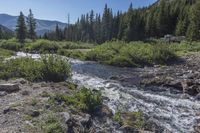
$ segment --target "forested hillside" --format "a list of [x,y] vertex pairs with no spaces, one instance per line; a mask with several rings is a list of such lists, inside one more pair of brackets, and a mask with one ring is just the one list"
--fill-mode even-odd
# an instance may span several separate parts
[[8,39],[14,36],[14,33],[9,29],[1,25],[0,26],[0,39],[4,39],[2,38],[7,39]]
[[131,4],[127,12],[123,13],[119,11],[115,14],[113,13],[112,9],[105,5],[104,11],[102,15],[98,14],[95,14],[93,10],[88,13],[83,15],[78,19],[76,23],[67,26],[64,31],[60,31],[58,26],[56,32],[50,33],[46,33],[44,37],[48,39],[55,39],[60,40],[65,39],[71,41],[86,41],[100,43],[114,39],[124,40],[129,42],[130,41],[142,40],[147,39],[151,37],[158,38],[162,37],[167,34],[173,34],[179,36],[185,36],[189,39],[197,40],[200,39],[199,28],[199,24],[200,20],[198,20],[200,15],[200,2],[193,0],[161,0],[148,7],[136,9],[133,8],[133,4]]

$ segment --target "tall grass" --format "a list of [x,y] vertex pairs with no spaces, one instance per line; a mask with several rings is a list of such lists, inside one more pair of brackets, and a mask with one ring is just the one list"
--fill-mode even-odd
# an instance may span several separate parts
[[14,55],[14,52],[13,51],[0,48],[0,57],[8,57]]

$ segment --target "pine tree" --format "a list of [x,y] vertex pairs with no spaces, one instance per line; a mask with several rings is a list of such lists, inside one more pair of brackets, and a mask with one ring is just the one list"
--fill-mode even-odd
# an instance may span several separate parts
[[189,22],[188,21],[188,17],[183,18],[185,19],[180,19],[178,22],[178,23],[176,27],[176,31],[175,31],[177,36],[185,36],[187,31],[188,24]]
[[20,43],[24,43],[26,38],[27,30],[27,28],[25,22],[24,16],[22,12],[20,12],[20,16],[18,17],[16,29],[17,38]]
[[169,25],[171,25],[167,22],[170,20],[169,13],[168,3],[164,0],[161,0],[160,3],[160,5],[158,11],[157,19],[156,24],[157,24],[158,36],[161,37],[168,33],[169,29]]
[[28,31],[28,37],[33,40],[36,39],[36,31],[35,33],[36,25],[36,19],[35,21],[34,16],[31,9],[29,11],[28,19],[27,17]]
[[1,27],[0,28],[0,39],[3,39],[3,31]]
[[92,42],[94,42],[94,38],[95,40],[94,35],[94,12],[92,9],[90,13],[89,23],[90,27],[89,25],[89,34],[90,38],[89,36],[90,39],[88,39]]
[[108,7],[106,3],[104,10],[104,12],[102,18],[102,37],[103,41],[107,41],[112,39],[112,21],[113,17],[112,10],[109,8]]
[[56,40],[61,40],[61,35],[60,30],[58,24],[56,26],[56,31],[55,29],[56,34],[55,32],[56,36]]
[[187,37],[191,40],[200,40],[200,1],[198,1],[192,8],[190,12],[190,24],[188,28]]

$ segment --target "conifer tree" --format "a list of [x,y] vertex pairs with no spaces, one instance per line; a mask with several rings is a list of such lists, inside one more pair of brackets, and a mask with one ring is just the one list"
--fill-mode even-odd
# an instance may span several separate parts
[[31,9],[30,8],[28,18],[27,18],[28,32],[28,37],[33,40],[36,39],[36,31],[35,33],[36,25],[36,19],[35,21],[34,16]]
[[191,40],[200,40],[200,1],[198,1],[192,8],[190,12],[190,24],[188,28],[187,37]]
[[1,26],[0,29],[0,39],[3,39],[3,32]]
[[16,29],[16,35],[18,36],[16,36],[18,40],[20,43],[24,43],[26,38],[27,30],[27,28],[25,22],[24,16],[22,12],[20,12],[20,16],[18,17]]

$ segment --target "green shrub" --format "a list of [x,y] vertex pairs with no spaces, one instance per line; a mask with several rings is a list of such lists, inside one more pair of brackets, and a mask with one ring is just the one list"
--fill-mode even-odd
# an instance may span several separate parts
[[64,94],[56,94],[50,97],[49,103],[50,102],[52,104],[61,104],[63,101],[66,105],[70,105],[79,110],[83,111],[87,113],[94,114],[100,107],[101,109],[102,101],[102,97],[100,92],[94,92],[86,88],[82,88],[81,90],[72,96],[71,96]]
[[38,40],[32,43],[28,43],[25,47],[24,50],[29,52],[33,52],[46,53],[56,53],[59,48],[60,48],[58,43],[54,41],[44,40]]
[[7,50],[20,51],[20,49],[24,46],[16,41],[18,40],[12,39],[8,39],[10,40],[4,40],[0,42],[0,48],[7,49]]
[[86,54],[86,60],[91,60],[96,61],[107,64],[112,65],[124,67],[134,67],[143,66],[141,67],[148,65],[150,66],[156,64],[166,64],[170,61],[176,59],[176,56],[174,52],[169,46],[163,45],[148,44],[140,42],[134,42],[128,43],[122,42],[116,41],[118,42],[108,42],[102,45],[98,46]]
[[58,50],[57,54],[68,57],[72,58],[76,58],[84,60],[85,59],[85,55],[82,51],[78,50],[71,50],[62,49]]
[[49,56],[46,56],[42,58],[42,69],[41,71],[43,80],[47,81],[51,81],[58,82],[66,80],[67,78],[71,76],[71,70],[70,66],[68,62],[68,60],[64,59],[63,59],[60,57],[53,55]]
[[118,112],[113,116],[113,120],[117,122],[122,126],[125,125],[130,127],[133,131],[137,131],[143,129],[144,129],[147,123],[145,121],[144,114],[141,112],[128,112],[122,113]]
[[12,78],[24,78],[31,81],[37,81],[42,79],[41,70],[42,63],[38,61],[34,61],[33,59],[29,58],[20,58],[18,59],[13,59],[6,61],[2,63],[1,62],[0,69],[0,78],[3,79],[7,79],[5,80]]
[[159,64],[165,64],[169,61],[170,61],[176,58],[176,55],[173,50],[166,46],[158,45],[160,46],[154,46],[153,49],[152,59],[152,63]]
[[23,58],[13,59],[0,63],[0,77],[1,79],[20,78],[24,78],[30,81],[49,81],[58,82],[63,81],[70,77],[71,76],[71,72],[69,62],[68,64],[67,60],[61,59],[61,57],[54,56],[52,55],[53,56],[43,57],[41,60],[37,61],[33,59],[29,58]]

